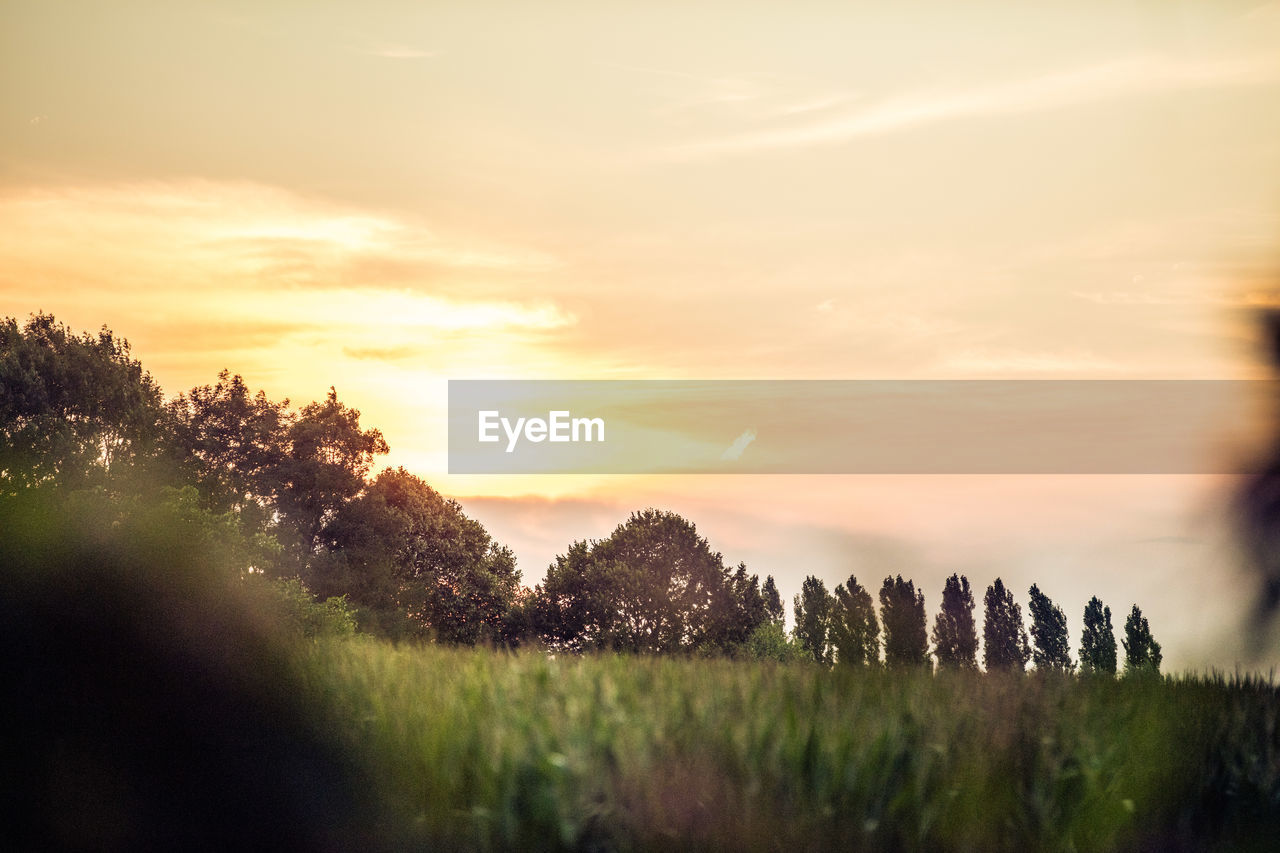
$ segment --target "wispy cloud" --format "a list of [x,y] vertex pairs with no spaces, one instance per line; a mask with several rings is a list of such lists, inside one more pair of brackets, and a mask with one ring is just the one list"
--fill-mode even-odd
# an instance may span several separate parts
[[722,453],[720,457],[721,461],[735,461],[741,458],[746,449],[757,437],[757,432],[753,429],[747,429],[734,440]]
[[665,153],[672,159],[696,159],[710,156],[740,154],[778,149],[841,144],[865,136],[879,135],[951,120],[1052,110],[1083,103],[1187,89],[1264,84],[1280,81],[1280,55],[1242,59],[1186,60],[1163,57],[1142,57],[1086,66],[1025,79],[953,91],[918,92],[887,98],[846,112],[795,126],[751,131],[674,146]]

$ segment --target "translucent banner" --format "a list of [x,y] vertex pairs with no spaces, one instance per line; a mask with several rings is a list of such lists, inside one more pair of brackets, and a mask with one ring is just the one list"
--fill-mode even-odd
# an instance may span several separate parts
[[449,385],[449,472],[455,474],[674,474],[678,473],[897,474],[1176,474],[1248,472],[1254,455],[1243,450],[1242,437],[1262,434],[1280,390],[1274,381],[1172,380],[905,380],[670,380],[560,381],[450,380]]

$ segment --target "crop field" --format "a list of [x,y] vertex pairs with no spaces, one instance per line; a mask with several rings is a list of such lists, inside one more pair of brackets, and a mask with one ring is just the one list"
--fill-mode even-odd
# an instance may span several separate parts
[[1280,835],[1280,690],[1261,681],[1233,678],[1056,678],[841,669],[714,660],[599,656],[577,657],[394,645],[360,638],[311,644],[302,653],[307,685],[332,712],[350,747],[369,759],[387,802],[405,817],[420,841],[466,849],[985,850],[1268,849]]

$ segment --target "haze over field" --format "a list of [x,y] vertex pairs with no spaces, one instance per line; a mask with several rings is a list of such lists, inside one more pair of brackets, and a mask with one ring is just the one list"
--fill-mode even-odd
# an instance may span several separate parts
[[[788,600],[808,573],[835,584],[854,572],[872,585],[889,572],[913,576],[933,613],[946,575],[963,571],[981,588],[997,575],[1022,596],[1033,581],[1065,607],[1076,644],[1084,601],[1097,593],[1120,614],[1139,601],[1164,645],[1166,668],[1235,664],[1243,595],[1222,521],[1227,479],[1171,476],[773,477],[449,477],[445,472],[445,381],[450,378],[1232,378],[1258,375],[1249,312],[1280,301],[1274,253],[1280,244],[1280,3],[1064,4],[1052,9],[922,3],[909,14],[868,5],[723,4],[676,12],[641,4],[369,4],[338,11],[299,4],[83,4],[10,2],[0,12],[0,314],[52,313],[75,328],[112,327],[170,394],[212,381],[224,366],[277,398],[320,399],[330,384],[388,438],[391,465],[403,465],[453,496],[516,552],[529,584],[574,538],[606,536],[633,509],[654,504],[687,515],[727,560],[776,577]],[[723,442],[729,449],[751,425],[729,424]],[[762,432],[738,452],[745,457],[770,439]]]

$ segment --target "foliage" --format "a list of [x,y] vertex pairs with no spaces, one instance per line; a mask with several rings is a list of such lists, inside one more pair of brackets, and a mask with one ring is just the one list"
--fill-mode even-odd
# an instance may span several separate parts
[[593,542],[577,541],[549,567],[544,582],[536,588],[538,629],[548,643],[574,650],[591,649],[653,653],[685,652],[725,645],[725,622],[718,616],[731,609],[732,586],[720,554],[712,551],[693,524],[675,513],[651,509],[635,512],[606,539]]
[[430,635],[449,643],[502,642],[505,618],[519,587],[519,575],[511,550],[493,541],[481,524],[465,515],[457,501],[445,498],[420,479],[401,468],[382,472],[361,496],[342,506],[320,537],[327,551],[313,562],[307,577],[318,594],[325,597],[344,593],[361,609],[366,623],[376,631],[393,635]]
[[1110,608],[1103,605],[1095,595],[1085,606],[1080,654],[1079,653],[1081,673],[1115,674],[1117,669],[1117,648],[1112,623]]
[[819,663],[829,663],[831,658],[830,635],[833,601],[821,579],[808,575],[803,581],[801,594],[794,597],[793,608],[795,623],[793,630],[795,640],[811,659]]
[[786,635],[783,623],[769,619],[758,625],[748,638],[743,648],[744,657],[750,660],[761,661],[770,661],[778,663],[797,663],[811,659],[811,655],[797,643]]
[[977,645],[978,643],[973,613],[975,605],[969,582],[966,577],[954,574],[945,582],[940,611],[936,617],[932,634],[935,655],[940,668],[977,670]]
[[1033,642],[1033,658],[1037,671],[1048,671],[1069,672],[1074,671],[1075,665],[1071,658],[1066,615],[1063,610],[1052,602],[1034,583],[1030,589],[1030,599],[1029,610],[1032,621],[1031,634]]
[[900,576],[886,577],[879,593],[884,634],[885,664],[891,667],[929,666],[925,609],[923,593],[915,590],[913,581],[905,580]]
[[1023,672],[1030,657],[1030,653],[1020,607],[1014,600],[1012,592],[1006,589],[1001,579],[997,578],[987,591],[984,598],[984,665],[988,672],[1000,670]]
[[206,504],[215,510],[241,512],[255,528],[265,529],[279,492],[281,469],[288,449],[287,433],[294,419],[287,402],[271,402],[262,390],[252,396],[242,377],[222,370],[215,385],[198,386],[170,401],[166,406],[169,450],[181,470],[198,488]]
[[830,638],[837,662],[843,665],[860,666],[880,663],[879,625],[870,593],[858,583],[855,576],[851,575],[846,583],[835,587],[831,619]]
[[780,624],[785,621],[785,615],[784,604],[773,577],[768,575],[763,585],[762,591],[766,612],[770,619]]
[[1135,603],[1125,623],[1125,638],[1122,642],[1126,654],[1125,669],[1126,675],[1145,673],[1158,674],[1162,660],[1162,652],[1160,644],[1153,638],[1147,619],[1143,616],[1139,608]]
[[13,493],[16,489],[55,481],[66,489],[103,485],[132,467],[145,467],[160,434],[161,392],[153,380],[131,356],[129,344],[104,327],[97,335],[76,335],[48,314],[33,315],[22,329],[12,317],[0,321],[0,492]]
[[319,550],[322,532],[346,503],[360,494],[375,456],[390,452],[380,430],[361,430],[359,411],[346,406],[339,401],[332,386],[324,402],[314,402],[306,405],[289,427],[287,435],[288,451],[280,465],[279,509],[305,554]]
[[279,624],[288,630],[308,639],[323,637],[341,637],[354,635],[357,627],[356,615],[345,596],[332,596],[322,601],[317,600],[300,580],[293,578],[268,581],[266,591],[273,605],[274,614]]

